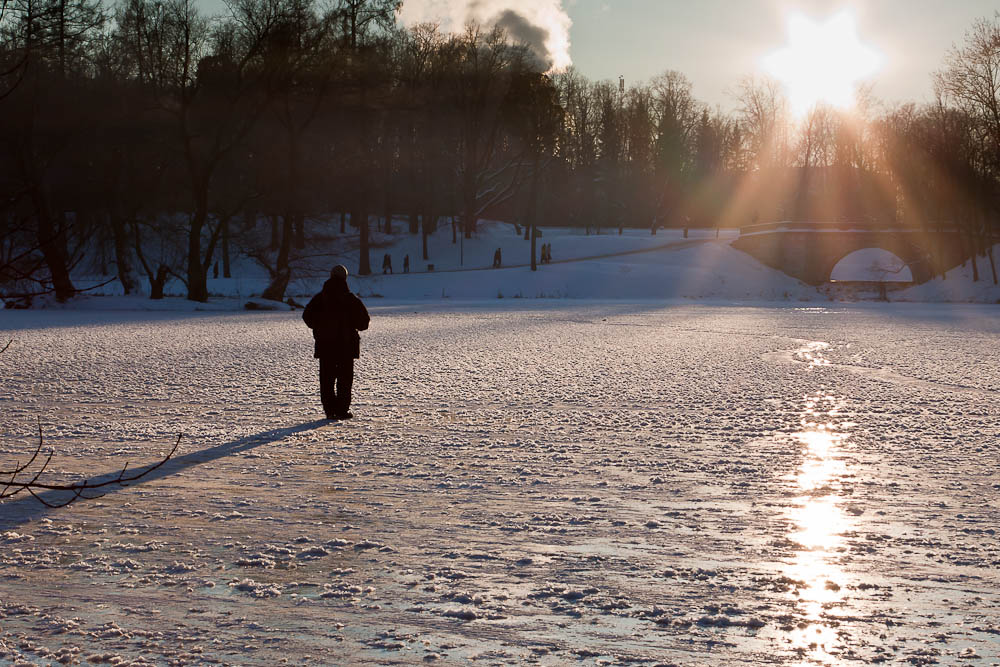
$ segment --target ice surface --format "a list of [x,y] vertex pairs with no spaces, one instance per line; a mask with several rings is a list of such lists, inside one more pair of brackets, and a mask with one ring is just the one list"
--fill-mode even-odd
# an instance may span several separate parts
[[352,422],[328,424],[321,417],[311,340],[297,313],[153,313],[44,310],[0,313],[0,338],[15,340],[0,362],[0,470],[25,457],[40,417],[47,444],[56,449],[54,478],[152,461],[184,433],[177,459],[140,484],[54,512],[31,500],[0,503],[0,663],[56,663],[401,664],[477,662],[483,664],[990,664],[1000,661],[1000,566],[997,447],[1000,430],[1000,321],[993,306],[708,306],[492,299],[489,303],[434,302],[372,307],[372,328],[364,334]]

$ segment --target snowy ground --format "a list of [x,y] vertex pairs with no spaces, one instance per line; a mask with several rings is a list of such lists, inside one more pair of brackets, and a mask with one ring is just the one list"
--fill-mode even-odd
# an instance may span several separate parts
[[995,306],[926,305],[737,307],[552,301],[431,302],[384,306],[369,298],[374,322],[364,337],[351,423],[321,423],[311,342],[297,313],[120,313],[52,310],[0,313],[0,339],[15,338],[0,363],[0,470],[25,457],[39,418],[58,472],[105,472],[124,461],[149,462],[184,433],[176,459],[141,484],[54,512],[31,500],[0,503],[0,663],[347,664],[867,664],[1000,664],[1000,567],[997,443],[1000,433],[1000,323]]

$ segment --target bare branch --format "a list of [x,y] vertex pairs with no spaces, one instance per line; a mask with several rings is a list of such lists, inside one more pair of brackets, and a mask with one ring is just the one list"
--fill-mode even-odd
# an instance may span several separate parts
[[[0,298],[12,300],[23,299],[28,299],[49,294],[55,292],[55,288],[49,285],[49,283],[42,279],[35,279],[25,275],[22,279],[29,280],[39,283],[42,287],[39,291],[15,293],[0,293]],[[91,291],[99,289],[118,279],[113,277],[101,283],[85,288],[76,288],[71,292],[72,296],[76,296]]]
[[[13,470],[0,471],[0,477],[6,478],[0,482],[0,499],[11,498],[25,491],[45,506],[52,508],[64,507],[78,500],[90,500],[101,497],[107,492],[90,495],[93,491],[110,487],[126,487],[131,483],[141,479],[162,466],[173,457],[183,436],[179,434],[171,450],[159,461],[134,474],[126,475],[129,468],[128,461],[114,478],[101,481],[93,481],[89,479],[67,484],[50,484],[39,481],[51,462],[54,453],[50,450],[44,462],[32,473],[28,472],[39,457],[43,447],[43,435],[39,420],[38,433],[38,445],[28,461],[23,464],[16,464]],[[44,491],[62,491],[72,494],[69,498],[55,503],[39,494]],[[25,479],[17,480],[19,475],[25,475]]]

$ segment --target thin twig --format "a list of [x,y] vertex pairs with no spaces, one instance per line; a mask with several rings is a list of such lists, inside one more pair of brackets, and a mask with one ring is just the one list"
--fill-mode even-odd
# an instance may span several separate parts
[[[126,476],[129,466],[128,461],[116,477],[102,482],[83,481],[69,484],[47,484],[39,481],[52,459],[53,453],[49,452],[47,458],[29,480],[19,482],[16,477],[28,470],[37,459],[43,445],[43,436],[39,422],[39,435],[38,446],[28,462],[22,465],[16,463],[14,471],[0,471],[0,476],[9,477],[6,481],[0,483],[4,486],[0,492],[0,499],[10,498],[25,491],[45,506],[51,508],[63,507],[77,500],[90,500],[101,497],[104,493],[93,495],[85,495],[86,492],[113,486],[126,487],[131,483],[141,479],[162,466],[171,459],[179,446],[182,436],[179,434],[172,448],[165,457],[140,472]],[[64,491],[73,494],[67,500],[60,502],[51,502],[40,495],[39,491]]]

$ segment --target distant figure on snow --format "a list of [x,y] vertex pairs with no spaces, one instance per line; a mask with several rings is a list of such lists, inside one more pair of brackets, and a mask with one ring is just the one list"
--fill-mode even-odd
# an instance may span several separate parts
[[493,261],[493,268],[501,268],[502,260],[501,250],[498,246],[494,254]]
[[409,273],[410,265],[409,258],[408,254],[404,256],[403,265],[403,272],[405,273]]
[[387,273],[391,274],[393,273],[392,269],[391,256],[387,253],[385,253],[383,259],[382,267],[383,271],[383,275]]
[[342,265],[337,265],[333,269],[321,292],[312,298],[303,312],[303,320],[312,331],[315,341],[315,356],[319,361],[321,400],[327,419],[338,420],[354,417],[349,411],[354,374],[354,360],[360,357],[360,338],[358,331],[369,329],[370,316],[362,301],[350,291],[347,282],[348,270]]

